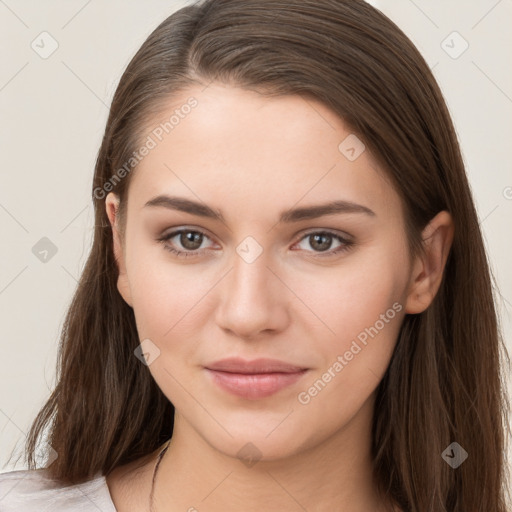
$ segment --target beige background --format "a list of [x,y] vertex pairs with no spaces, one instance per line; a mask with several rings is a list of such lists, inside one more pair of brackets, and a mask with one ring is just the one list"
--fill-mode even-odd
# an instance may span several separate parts
[[[90,247],[93,219],[90,191],[94,164],[107,117],[108,106],[123,69],[150,32],[167,16],[188,2],[172,0],[129,1],[111,0],[45,0],[0,0],[0,109],[1,170],[0,189],[0,234],[2,242],[0,273],[1,348],[0,369],[0,472],[23,468],[18,458],[29,425],[53,386],[58,336],[65,312]],[[512,286],[510,219],[512,212],[511,144],[512,138],[512,0],[442,1],[383,0],[375,3],[409,35],[431,65],[447,100],[458,131],[492,266],[501,294],[500,307],[505,335],[510,351]],[[49,238],[58,252],[43,264],[31,250],[44,237]],[[59,46],[53,54],[44,59],[39,54],[52,49],[52,44]]]

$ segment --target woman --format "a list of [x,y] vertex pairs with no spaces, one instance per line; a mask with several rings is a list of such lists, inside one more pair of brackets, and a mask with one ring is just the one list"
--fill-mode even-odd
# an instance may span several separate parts
[[[58,385],[32,426],[27,445],[28,470],[0,476],[1,510],[88,510],[153,512],[238,510],[451,511],[505,511],[505,394],[500,371],[500,340],[484,247],[455,132],[439,88],[418,50],[390,20],[363,1],[321,0],[206,0],[179,10],[153,32],[129,64],[116,91],[96,166],[93,187],[96,222],[94,244],[63,328]],[[43,469],[35,469],[34,453],[45,428],[49,428],[47,452],[55,459]]]

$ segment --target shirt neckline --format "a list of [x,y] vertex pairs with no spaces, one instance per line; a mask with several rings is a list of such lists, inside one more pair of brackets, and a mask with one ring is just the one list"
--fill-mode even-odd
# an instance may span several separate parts
[[99,492],[100,496],[99,497],[106,501],[108,506],[110,510],[104,512],[117,512],[113,499],[112,495],[111,495],[105,475],[99,472],[93,477],[93,480],[98,480],[101,485],[99,487]]

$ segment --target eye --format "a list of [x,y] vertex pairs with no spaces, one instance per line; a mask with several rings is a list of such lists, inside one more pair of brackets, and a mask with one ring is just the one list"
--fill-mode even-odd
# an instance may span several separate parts
[[[308,245],[312,249],[316,256],[325,257],[332,256],[348,250],[354,245],[353,241],[347,237],[342,236],[338,234],[327,231],[318,231],[314,232],[311,232],[305,235],[297,245],[304,244],[301,249],[308,250],[304,245]],[[333,242],[339,244],[332,249]]]
[[[182,257],[192,257],[201,254],[204,250],[199,250],[205,239],[211,239],[203,232],[198,230],[186,229],[180,229],[167,234],[157,240],[164,244],[164,248],[172,253]],[[165,242],[173,242],[171,246]],[[172,239],[176,239],[174,243]]]

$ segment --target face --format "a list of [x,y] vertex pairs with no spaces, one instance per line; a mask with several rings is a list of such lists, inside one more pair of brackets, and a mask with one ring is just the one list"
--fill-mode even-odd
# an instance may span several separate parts
[[[311,448],[344,429],[365,405],[370,403],[392,355],[410,291],[411,267],[400,198],[370,155],[336,115],[320,103],[295,96],[271,98],[249,91],[213,83],[207,89],[192,87],[162,107],[146,132],[156,143],[136,167],[129,187],[124,245],[115,243],[120,265],[119,291],[133,308],[141,341],[149,358],[149,370],[185,425],[222,453],[234,455],[249,441],[268,459],[287,456]],[[181,112],[168,132],[157,129],[177,111]],[[110,193],[106,201],[112,222],[116,197]],[[193,108],[182,108],[192,96],[197,102]]]

